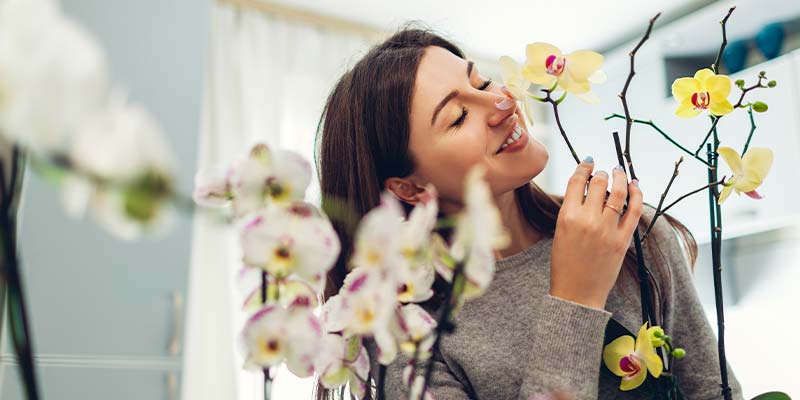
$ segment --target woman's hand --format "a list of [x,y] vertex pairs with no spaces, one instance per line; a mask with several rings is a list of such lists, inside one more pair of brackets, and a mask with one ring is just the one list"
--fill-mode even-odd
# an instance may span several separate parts
[[550,289],[550,295],[599,309],[604,308],[607,297],[615,283],[642,211],[642,194],[635,181],[628,184],[625,172],[619,167],[614,169],[612,187],[607,203],[622,211],[629,191],[630,195],[627,211],[621,217],[614,209],[605,206],[609,175],[604,171],[599,171],[592,177],[584,200],[584,190],[594,167],[593,161],[589,160],[580,163],[568,183],[563,203],[558,216],[552,247]]

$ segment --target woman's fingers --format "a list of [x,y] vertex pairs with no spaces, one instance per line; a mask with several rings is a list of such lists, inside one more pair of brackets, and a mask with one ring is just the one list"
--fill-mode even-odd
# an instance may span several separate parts
[[618,223],[628,194],[627,185],[627,178],[625,173],[621,166],[617,166],[612,170],[613,180],[610,194],[606,202],[608,205],[616,207],[619,211],[619,212],[609,207],[603,206],[602,214],[603,214],[605,220]]
[[634,230],[637,226],[642,213],[643,203],[641,191],[636,180],[632,180],[628,185],[629,197],[627,210],[620,222],[620,227],[625,231],[626,235],[632,235]]
[[575,171],[568,182],[564,198],[563,205],[573,207],[582,205],[584,200],[584,194],[586,186],[586,183],[594,167],[591,157],[587,157],[583,162],[579,163]]
[[596,172],[590,181],[584,205],[588,207],[592,212],[601,213],[605,200],[605,196],[608,188],[609,176],[607,172],[601,170]]

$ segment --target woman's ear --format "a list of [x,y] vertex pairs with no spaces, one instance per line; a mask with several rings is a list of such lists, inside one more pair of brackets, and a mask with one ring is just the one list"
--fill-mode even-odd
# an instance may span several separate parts
[[390,191],[396,198],[404,202],[414,205],[423,200],[426,192],[425,188],[418,185],[409,179],[407,178],[390,177],[385,180],[384,185],[385,189]]

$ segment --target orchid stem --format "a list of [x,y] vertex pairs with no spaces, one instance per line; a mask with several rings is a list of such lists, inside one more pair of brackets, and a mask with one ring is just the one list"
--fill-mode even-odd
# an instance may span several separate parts
[[743,157],[747,150],[748,150],[750,142],[756,128],[756,125],[754,120],[753,111],[752,105],[750,105],[748,109],[748,111],[750,123],[751,128],[748,136],[742,151],[741,156]]
[[714,186],[724,184],[724,176],[722,180],[721,180],[710,183],[683,195],[656,213],[651,221],[650,225],[645,233],[646,236],[657,218],[667,212],[671,208],[682,200],[692,195]]
[[563,98],[558,100],[554,100],[551,95],[553,88],[549,89],[542,89],[546,94],[544,101],[550,103],[552,106],[556,123],[563,138],[567,145],[576,164],[580,164],[580,160],[577,154],[568,138],[559,116],[558,105]]
[[701,143],[698,148],[693,154],[696,158],[697,157],[704,146],[707,142],[709,138],[715,130],[716,127],[718,122],[722,117],[723,116],[712,116],[712,125]]
[[[39,400],[39,393],[37,381],[31,330],[28,317],[21,273],[21,265],[17,245],[17,214],[26,157],[19,147],[13,146],[11,153],[11,175],[7,187],[4,174],[2,180],[3,186],[0,210],[0,269],[4,283],[8,314],[9,329],[23,384],[27,400]],[[0,173],[5,174],[4,169]]]
[[712,69],[716,75],[718,72],[719,64],[721,57],[728,42],[727,43],[726,29],[726,25],[727,21],[736,7],[734,6],[729,9],[727,14],[720,23],[721,24],[722,34],[723,39],[719,50],[716,56],[714,63],[712,65]]
[[[722,289],[721,266],[721,244],[722,232],[721,209],[718,203],[718,194],[716,185],[709,183],[709,197],[710,219],[712,262],[713,272],[718,338],[718,350],[721,380],[721,390],[725,400],[731,400],[732,396],[731,389],[728,382],[727,367],[724,340],[724,306]],[[708,178],[709,182],[715,182],[717,177],[716,167],[718,159],[715,155],[716,153],[713,149],[711,144],[707,144],[707,157],[709,162],[713,167],[708,169]]]
[[[675,140],[673,139],[665,132],[652,121],[647,121],[639,119],[632,119],[633,122],[636,123],[650,126],[659,133],[666,139],[671,143],[687,154],[691,156],[704,165],[708,166],[706,160],[694,155],[691,151],[687,149]],[[625,119],[625,116],[616,113],[604,118],[605,120],[609,120],[615,118]]]
[[643,242],[646,239],[649,233],[658,217],[664,202],[669,191],[674,181],[679,173],[679,167],[684,159],[682,155],[679,160],[675,164],[673,173],[664,191],[661,196],[654,216],[651,220],[642,237]]
[[632,179],[637,179],[634,169],[630,149],[630,137],[633,121],[630,115],[627,99],[627,92],[633,77],[636,73],[634,68],[635,56],[637,52],[649,37],[655,22],[661,14],[660,12],[650,19],[648,27],[643,37],[629,54],[630,58],[630,69],[622,91],[619,95],[622,103],[625,115],[626,123],[625,146],[624,155]]
[[434,357],[439,348],[441,339],[445,332],[450,330],[450,320],[452,311],[454,307],[454,303],[460,290],[456,287],[462,279],[463,270],[466,263],[462,260],[457,264],[451,281],[447,288],[444,303],[435,328],[436,336],[431,350],[431,354],[425,365],[423,383],[422,388],[420,393],[423,399],[431,377]]

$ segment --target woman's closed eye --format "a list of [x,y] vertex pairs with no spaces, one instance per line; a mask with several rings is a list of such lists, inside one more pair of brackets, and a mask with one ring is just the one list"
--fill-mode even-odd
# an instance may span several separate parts
[[[462,107],[462,112],[460,116],[456,119],[450,127],[451,128],[456,128],[463,124],[467,116],[468,112],[469,111],[465,108],[467,107]],[[492,82],[492,78],[488,78],[478,89],[479,90],[484,90],[490,86]]]

